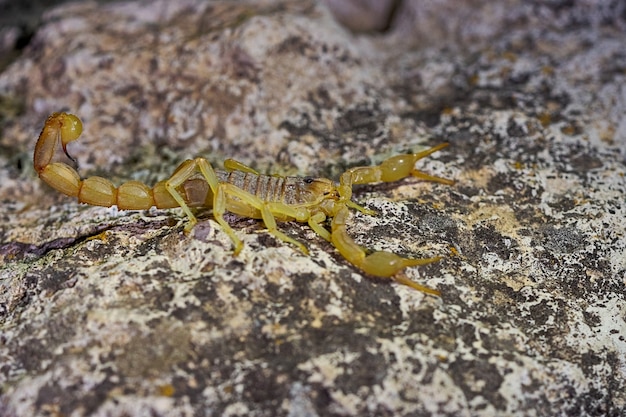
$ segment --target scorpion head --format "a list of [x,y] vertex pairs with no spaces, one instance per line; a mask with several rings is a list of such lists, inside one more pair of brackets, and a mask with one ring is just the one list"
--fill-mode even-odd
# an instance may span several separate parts
[[303,178],[298,178],[297,191],[298,189],[298,200],[302,203],[309,205],[315,205],[320,203],[325,200],[332,199],[334,200],[338,198],[338,194],[334,182],[325,178],[319,178],[305,177]]

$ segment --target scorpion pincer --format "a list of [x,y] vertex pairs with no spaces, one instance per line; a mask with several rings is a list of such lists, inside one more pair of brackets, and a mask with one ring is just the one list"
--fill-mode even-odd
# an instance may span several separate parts
[[[34,166],[40,178],[56,190],[86,204],[109,207],[115,205],[122,210],[143,210],[155,206],[162,209],[180,207],[188,219],[185,229],[188,233],[198,221],[190,209],[201,207],[212,207],[214,217],[233,242],[235,256],[242,250],[243,244],[223,217],[226,211],[245,217],[262,219],[269,233],[281,240],[293,244],[305,254],[309,252],[303,244],[278,230],[277,221],[290,221],[305,222],[320,236],[333,244],[345,259],[366,273],[374,276],[389,278],[427,294],[440,295],[439,291],[417,284],[402,273],[405,268],[437,262],[441,257],[418,259],[404,258],[390,252],[380,251],[369,254],[348,235],[346,227],[350,208],[369,214],[376,214],[352,201],[352,185],[397,181],[409,176],[449,185],[454,184],[452,180],[429,175],[414,168],[415,162],[449,145],[444,143],[421,152],[390,157],[377,166],[351,168],[340,176],[339,184],[325,178],[269,176],[261,174],[240,162],[230,159],[224,162],[225,170],[213,169],[207,159],[201,157],[184,161],[174,172],[170,178],[159,182],[151,188],[138,181],[129,181],[116,188],[109,180],[97,176],[81,179],[75,169],[62,162],[52,162],[59,143],[67,156],[73,161],[66,148],[67,144],[77,139],[82,132],[82,123],[77,116],[66,113],[54,113],[48,117],[36,144],[34,154]],[[322,223],[331,218],[329,231]]]

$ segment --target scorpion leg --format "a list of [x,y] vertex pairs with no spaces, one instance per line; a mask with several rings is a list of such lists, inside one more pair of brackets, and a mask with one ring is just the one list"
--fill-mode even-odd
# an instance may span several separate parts
[[405,285],[422,292],[439,296],[440,292],[434,289],[420,285],[412,281],[401,273],[402,270],[408,267],[423,265],[439,261],[441,257],[436,257],[421,259],[414,259],[404,258],[390,252],[382,251],[372,253],[367,255],[363,248],[356,243],[348,234],[346,228],[346,221],[349,215],[349,211],[346,205],[338,210],[332,221],[332,243],[337,249],[349,262],[365,272],[372,275],[385,278],[390,278],[401,284]]
[[165,181],[165,187],[168,193],[172,196],[188,218],[188,222],[184,229],[187,234],[194,226],[197,222],[196,218],[193,214],[183,198],[176,189],[180,186],[197,171],[197,164],[196,160],[186,160],[180,165],[169,179]]
[[308,224],[311,229],[320,236],[326,240],[330,242],[332,238],[330,233],[327,229],[323,227],[321,223],[326,220],[326,216],[323,212],[319,212],[308,218]]
[[223,217],[226,210],[227,201],[223,186],[219,181],[215,172],[209,162],[203,158],[197,158],[198,167],[201,173],[209,184],[210,187],[214,194],[213,209],[213,215],[216,221],[222,226],[223,230],[227,233],[234,245],[234,255],[237,256],[243,247],[243,243],[236,235],[233,230]]
[[[308,254],[308,249],[301,243],[278,230],[274,214],[279,214],[283,216],[294,218],[303,218],[302,213],[298,213],[297,210],[282,203],[266,202],[256,196],[229,183],[220,183],[217,191],[221,191],[226,195],[237,198],[242,202],[251,206],[258,210],[261,214],[262,219],[269,233],[273,235],[280,240],[294,245],[300,249],[303,253]],[[229,207],[225,203],[224,207],[219,207],[219,210],[225,210]],[[218,210],[217,206],[214,211]]]
[[260,175],[258,172],[249,166],[239,161],[230,158],[225,160],[223,164],[225,169],[230,172],[235,171],[239,171],[249,173],[256,175]]
[[203,158],[198,158],[191,160],[187,160],[180,165],[172,176],[165,183],[165,188],[176,201],[188,218],[189,220],[185,228],[186,233],[190,232],[197,222],[196,218],[183,198],[177,190],[184,182],[199,171],[203,176],[209,185],[214,195],[214,218],[228,235],[233,243],[235,256],[241,251],[243,244],[223,217],[226,200],[216,174],[209,162]]

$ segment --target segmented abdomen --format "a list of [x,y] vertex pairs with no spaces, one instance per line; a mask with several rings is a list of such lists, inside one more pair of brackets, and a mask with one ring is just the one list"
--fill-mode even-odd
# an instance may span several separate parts
[[272,202],[281,202],[287,204],[297,204],[296,187],[295,183],[298,177],[287,177],[264,175],[259,175],[252,173],[237,171],[226,172],[224,171],[216,171],[219,181],[229,183],[256,196],[265,201]]

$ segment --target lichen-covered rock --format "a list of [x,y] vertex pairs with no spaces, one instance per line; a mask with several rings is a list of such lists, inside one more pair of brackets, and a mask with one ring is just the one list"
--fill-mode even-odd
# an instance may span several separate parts
[[[400,2],[384,34],[356,34],[340,25],[326,7],[315,2],[183,2],[72,3],[49,11],[29,46],[0,76],[0,416],[154,416],[515,415],[622,415],[626,410],[626,117],[625,7],[620,1],[531,4],[522,1],[472,2],[472,10],[453,2]],[[349,166],[380,162],[385,156],[447,141],[451,146],[418,164],[425,172],[457,180],[453,187],[412,180],[354,189],[358,202],[381,213],[377,216],[353,215],[349,231],[362,245],[415,257],[447,255],[441,262],[406,271],[409,278],[442,291],[440,299],[359,272],[304,224],[282,224],[280,229],[308,245],[310,257],[268,235],[259,221],[231,216],[226,217],[246,247],[233,258],[231,241],[207,212],[199,212],[201,222],[186,236],[180,210],[123,211],[82,205],[54,192],[35,177],[31,161],[33,145],[48,113],[68,109],[84,120],[85,134],[69,147],[82,175],[101,175],[120,183],[131,178],[151,184],[168,176],[181,160],[200,154],[216,164],[229,156],[268,172],[336,177]]]

